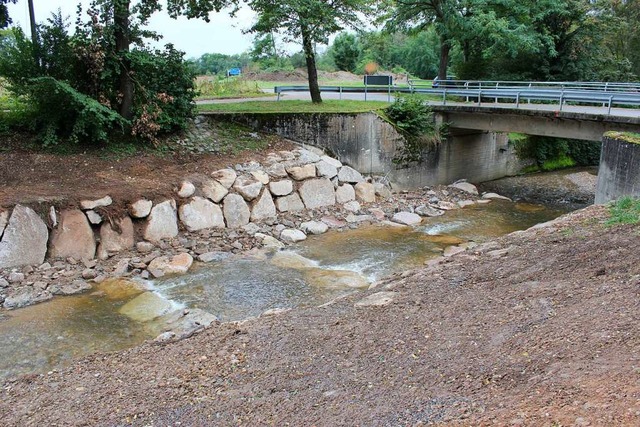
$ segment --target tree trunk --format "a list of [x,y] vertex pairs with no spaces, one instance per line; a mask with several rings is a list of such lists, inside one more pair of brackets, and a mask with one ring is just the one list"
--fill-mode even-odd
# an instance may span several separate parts
[[121,97],[119,112],[121,116],[129,121],[133,116],[133,107],[134,85],[130,73],[130,62],[127,57],[130,47],[129,27],[130,7],[130,0],[116,0],[115,4],[114,13],[115,35],[116,51],[121,62],[119,81],[119,90]]
[[451,47],[449,39],[444,36],[440,36],[440,59],[438,77],[438,81],[443,81],[447,80],[447,69],[449,58],[449,54]]
[[40,67],[40,60],[39,47],[36,22],[34,8],[33,0],[28,0],[29,17],[30,23],[31,36],[33,48],[33,53],[36,66]]
[[303,46],[306,61],[308,76],[310,94],[313,103],[320,103],[322,102],[317,73],[315,58],[315,54],[311,37],[307,28],[304,25],[301,29]]

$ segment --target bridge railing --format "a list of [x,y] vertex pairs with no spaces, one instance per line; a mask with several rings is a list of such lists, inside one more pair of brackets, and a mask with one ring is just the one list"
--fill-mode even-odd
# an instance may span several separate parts
[[[485,82],[475,82],[467,81],[458,86],[447,80],[442,86],[436,88],[417,85],[403,86],[395,86],[390,89],[394,93],[415,93],[439,97],[444,105],[448,102],[448,97],[462,98],[467,102],[473,102],[481,105],[492,100],[494,104],[506,103],[513,104],[519,109],[523,102],[530,103],[557,103],[561,112],[567,103],[574,103],[578,105],[598,105],[606,108],[606,113],[611,114],[612,107],[629,108],[640,108],[640,84],[621,83],[617,86],[599,86],[607,83],[577,83],[571,86],[568,84],[574,82],[492,82],[496,83],[520,83],[520,86],[495,85],[491,86]],[[348,86],[320,86],[321,92],[346,93],[388,93],[389,88],[385,86],[356,87]],[[273,91],[280,97],[281,93],[288,92],[309,92],[308,86],[276,86]]]
[[[640,83],[636,82],[549,82],[533,81],[529,82],[517,81],[489,81],[467,80],[447,80],[443,82],[436,82],[436,87],[478,89],[539,88],[589,90],[609,92],[640,92]],[[430,80],[410,79],[407,86],[414,88],[434,88],[434,82]]]

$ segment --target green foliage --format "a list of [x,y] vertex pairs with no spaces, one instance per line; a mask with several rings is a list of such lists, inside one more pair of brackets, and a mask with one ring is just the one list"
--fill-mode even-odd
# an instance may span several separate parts
[[336,37],[332,46],[332,54],[336,67],[340,70],[354,72],[361,49],[359,45],[359,42],[355,35],[349,33],[343,32]]
[[0,0],[0,29],[7,27],[8,25],[12,23],[12,21],[8,13],[8,11],[7,4],[11,3],[15,4],[18,0]]
[[587,141],[535,136],[528,136],[520,134],[510,134],[510,143],[514,146],[516,153],[519,158],[533,160],[536,166],[530,170],[542,170],[546,171],[575,166],[589,166],[598,164],[600,156],[601,143],[596,141]]
[[563,169],[576,166],[576,162],[571,158],[567,156],[562,156],[560,157],[544,161],[540,167],[540,170],[545,171],[551,171],[556,170]]
[[396,155],[393,161],[397,164],[405,166],[422,160],[422,154],[425,148],[432,148],[441,143],[446,136],[446,132],[443,126],[436,124],[432,111],[427,102],[422,98],[415,96],[403,96],[397,98],[385,111],[385,115],[394,126],[405,137],[405,143]]
[[610,216],[606,223],[607,225],[626,224],[636,224],[640,223],[640,199],[636,199],[627,196],[621,198],[613,203],[609,204],[608,208]]
[[205,53],[200,58],[187,61],[193,73],[197,75],[226,75],[227,70],[231,68],[245,68],[250,64],[251,60],[250,56],[246,53],[234,55],[230,55],[215,53]]
[[197,80],[196,87],[198,94],[198,98],[202,99],[223,98],[246,97],[254,97],[268,95],[262,91],[256,82],[252,82],[241,78],[202,77]]

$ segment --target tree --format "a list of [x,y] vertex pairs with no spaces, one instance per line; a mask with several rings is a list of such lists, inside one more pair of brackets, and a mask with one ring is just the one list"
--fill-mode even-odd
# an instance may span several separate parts
[[352,72],[355,70],[359,56],[360,56],[361,50],[359,42],[355,35],[345,32],[339,34],[335,39],[332,48],[332,54],[336,67],[340,70]]
[[8,10],[7,4],[11,3],[14,4],[18,1],[16,0],[0,0],[0,29],[7,27],[8,25],[12,23],[12,21],[9,15]]
[[348,26],[356,26],[360,22],[359,13],[366,13],[370,10],[366,0],[335,0],[330,2],[322,0],[249,0],[248,4],[258,15],[257,22],[247,31],[264,35],[273,31],[282,31],[288,41],[301,42],[303,49],[308,73],[309,87],[313,103],[322,103],[318,82],[316,62],[316,56],[314,48],[314,43],[327,43],[328,36]]

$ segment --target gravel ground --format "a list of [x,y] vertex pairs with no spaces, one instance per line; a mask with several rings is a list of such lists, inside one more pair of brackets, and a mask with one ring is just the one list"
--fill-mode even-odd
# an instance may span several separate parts
[[0,390],[0,418],[5,426],[133,425],[140,426],[259,426],[263,425],[330,426],[481,425],[640,425],[640,322],[640,268],[637,259],[640,243],[638,226],[605,227],[602,223],[607,214],[603,207],[591,207],[529,231],[515,233],[420,268],[388,278],[367,293],[390,292],[391,303],[383,306],[354,306],[365,294],[352,295],[321,307],[295,310],[238,323],[217,325],[180,342],[165,344],[149,342],[128,351],[87,357],[66,369],[5,382]]

